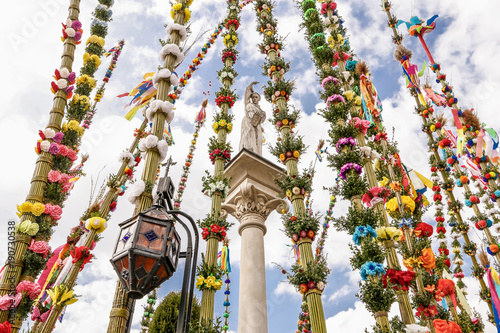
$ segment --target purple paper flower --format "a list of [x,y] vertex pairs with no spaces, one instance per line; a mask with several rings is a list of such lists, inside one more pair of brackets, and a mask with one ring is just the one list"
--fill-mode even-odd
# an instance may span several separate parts
[[57,143],[52,143],[49,148],[49,153],[54,155],[58,155],[60,151],[59,146]]
[[329,96],[327,100],[327,105],[329,108],[330,104],[331,103],[336,102],[340,102],[345,103],[345,100],[343,96],[336,94]]
[[58,132],[54,135],[53,140],[54,142],[59,143],[61,142],[64,136],[63,132]]
[[75,41],[76,42],[80,41],[82,36],[82,33],[80,31],[76,31],[75,34],[75,36],[73,37]]
[[360,175],[362,171],[362,167],[356,163],[347,163],[340,169],[339,176],[346,180],[347,176],[347,173],[352,170],[353,170],[359,175]]
[[68,76],[68,81],[72,82],[76,79],[76,75],[75,72],[71,72]]
[[78,20],[76,20],[72,22],[72,28],[76,30],[77,30],[81,29],[82,25],[80,21]]
[[324,79],[323,79],[321,84],[323,89],[325,89],[325,85],[329,82],[333,82],[334,84],[338,84],[338,79],[332,76],[329,76]]
[[350,145],[350,146],[354,146],[356,145],[356,141],[351,137],[347,137],[349,138],[340,138],[336,144],[337,152],[339,152],[341,151],[343,147]]
[[65,91],[68,96],[73,90],[74,86],[70,86],[68,87],[67,87]]

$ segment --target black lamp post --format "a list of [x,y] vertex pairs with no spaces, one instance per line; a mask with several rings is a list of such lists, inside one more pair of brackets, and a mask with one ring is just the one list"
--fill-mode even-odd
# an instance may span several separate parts
[[[165,176],[160,178],[157,192],[158,196],[156,204],[141,212],[135,216],[119,224],[121,230],[111,259],[111,263],[131,299],[140,299],[169,279],[175,273],[179,258],[186,258],[177,326],[177,333],[188,332],[194,293],[195,274],[199,241],[199,236],[195,222],[188,214],[178,210],[173,210],[172,200],[175,190],[171,179],[168,175],[169,166],[173,163],[170,157]],[[176,224],[180,224],[187,233],[187,247],[185,252],[180,252],[181,240],[175,229]],[[179,217],[183,217],[189,221],[192,231],[188,228],[188,224]],[[126,331],[130,330],[131,313]],[[194,251],[193,250],[192,234],[195,234]]]

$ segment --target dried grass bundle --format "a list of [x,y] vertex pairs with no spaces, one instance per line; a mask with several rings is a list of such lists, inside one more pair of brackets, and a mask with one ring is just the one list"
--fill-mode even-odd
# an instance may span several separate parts
[[408,49],[404,46],[402,45],[398,45],[394,53],[394,56],[397,61],[401,62],[401,61],[405,55],[406,57],[407,55],[408,59],[411,59],[412,55],[412,51]]
[[484,248],[484,246],[483,245],[480,251],[478,251],[478,257],[482,266],[485,268],[490,265],[489,261],[488,256],[485,251]]
[[445,113],[439,113],[435,115],[436,121],[436,122],[441,124],[442,126],[443,127],[447,125],[449,121],[449,119],[443,114]]
[[369,68],[365,61],[361,61],[356,64],[356,73],[359,75],[368,75],[369,72]]
[[325,143],[326,142],[322,139],[320,139],[319,142],[317,150],[321,150]]
[[470,125],[471,126],[476,130],[480,128],[481,128],[481,124],[477,116],[477,113],[472,111],[473,110],[465,110],[463,113],[466,124]]

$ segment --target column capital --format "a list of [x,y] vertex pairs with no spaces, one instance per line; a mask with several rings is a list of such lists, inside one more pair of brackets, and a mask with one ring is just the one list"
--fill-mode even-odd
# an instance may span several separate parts
[[225,214],[230,214],[243,224],[261,224],[265,227],[264,222],[272,211],[276,210],[281,213],[283,209],[288,210],[288,204],[285,200],[278,198],[273,198],[270,193],[256,187],[251,181],[245,180],[235,189],[233,189],[231,199],[222,205],[222,209]]

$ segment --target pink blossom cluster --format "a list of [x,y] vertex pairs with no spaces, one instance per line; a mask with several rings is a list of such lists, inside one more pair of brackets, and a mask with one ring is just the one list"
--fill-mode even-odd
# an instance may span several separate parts
[[15,301],[14,302],[14,307],[17,307],[22,299],[22,295],[23,294],[19,293],[14,296],[12,296],[8,294],[1,297],[0,298],[0,310],[5,311],[12,307],[12,303],[11,300]]
[[49,203],[48,203],[46,204],[45,205],[45,209],[44,214],[47,214],[51,216],[51,218],[55,220],[59,220],[61,218],[62,212],[62,208],[58,205],[53,205]]
[[26,281],[22,281],[17,285],[16,290],[18,293],[25,293],[32,300],[36,299],[39,295],[41,291],[41,288],[39,284],[35,282]]
[[44,258],[45,258],[50,250],[50,247],[46,241],[35,241],[33,238],[32,241],[28,249],[38,254],[43,254]]
[[71,186],[69,182],[70,177],[68,174],[64,173],[60,173],[59,171],[55,170],[51,170],[48,175],[48,181],[52,183],[54,183],[58,182],[62,184],[62,189],[64,193],[68,192]]

